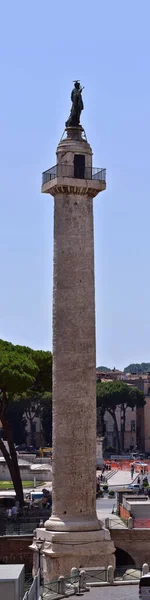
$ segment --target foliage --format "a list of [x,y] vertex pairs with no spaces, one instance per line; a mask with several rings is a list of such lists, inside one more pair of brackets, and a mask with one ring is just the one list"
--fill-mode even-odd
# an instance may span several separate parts
[[31,354],[38,368],[38,370],[35,379],[31,388],[26,391],[21,395],[16,395],[14,399],[23,407],[23,411],[25,415],[26,419],[29,423],[30,427],[31,438],[31,442],[34,447],[35,443],[35,438],[33,430],[33,425],[35,418],[40,417],[42,425],[43,433],[45,440],[49,442],[52,437],[52,433],[51,429],[52,425],[52,403],[51,399],[52,379],[52,355],[50,352],[40,351],[35,351],[31,350]]
[[106,484],[103,485],[103,490],[106,491],[108,491],[108,485]]
[[103,406],[107,409],[116,409],[117,405],[127,404],[129,407],[140,406],[145,404],[144,398],[144,394],[136,387],[130,386],[122,381],[113,381],[109,382],[97,382],[97,406]]
[[113,454],[115,453],[115,448],[114,447],[110,445],[111,446],[107,446],[106,449],[106,453]]
[[98,367],[97,367],[96,371],[107,372],[109,372],[111,369],[104,366],[100,366]]
[[52,356],[51,352],[47,351],[38,351],[40,350],[33,351],[32,349],[32,355],[34,362],[35,362],[38,369],[36,376],[35,381],[32,387],[35,392],[41,393],[46,391],[51,392],[52,388]]
[[5,390],[10,397],[16,393],[21,393],[32,386],[35,380],[36,376],[38,372],[38,368],[31,354],[30,349],[25,347],[19,346],[15,346],[11,343],[0,340],[0,389]]
[[33,407],[33,398],[38,397],[39,402],[39,395],[43,395],[45,390],[51,390],[52,380],[52,356],[50,352],[36,351],[24,346],[15,346],[11,343],[0,340],[0,419],[2,424],[4,439],[7,441],[9,450],[7,450],[2,439],[0,439],[0,447],[8,466],[17,496],[21,505],[23,502],[23,496],[22,485],[14,443],[11,427],[11,419],[10,414],[12,409],[11,406],[12,401],[20,404],[19,410],[23,413],[23,409],[27,404]]
[[33,355],[39,370],[36,376],[35,381],[31,389],[23,394],[21,399],[23,403],[24,407],[24,411],[26,418],[30,424],[31,440],[33,447],[35,442],[34,438],[33,427],[32,427],[35,417],[40,417],[42,426],[43,434],[46,443],[52,445],[52,377],[52,355],[50,352],[38,351],[33,351]]
[[[114,422],[118,448],[118,453],[120,453],[121,448],[120,444],[120,440],[117,421],[116,416],[116,410],[117,406],[120,406],[122,413],[122,430],[124,434],[125,428],[126,411],[128,407],[132,408],[140,406],[144,406],[145,402],[144,397],[144,393],[137,388],[127,384],[122,381],[116,381],[104,382],[98,381],[96,386],[97,406],[97,411],[101,410],[104,415],[104,411],[108,411],[112,417]],[[124,440],[122,435],[122,448],[124,448]]]
[[139,374],[150,372],[150,363],[146,363],[142,362],[144,363],[136,363],[131,364],[124,368],[124,372],[126,373],[137,374],[141,375]]
[[101,489],[99,489],[97,493],[97,497],[103,497],[103,490]]
[[115,491],[113,490],[109,490],[108,496],[109,494],[110,497],[114,497],[115,495]]

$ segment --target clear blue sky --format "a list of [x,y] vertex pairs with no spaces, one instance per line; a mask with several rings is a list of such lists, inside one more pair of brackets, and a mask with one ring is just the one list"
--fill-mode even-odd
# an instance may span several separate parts
[[84,86],[84,112],[81,120],[94,153],[93,166],[107,168],[107,191],[97,197],[94,202],[95,239],[96,317],[97,347],[97,364],[121,368],[131,362],[150,361],[150,2],[135,0],[82,0],[71,1],[29,0],[8,0],[0,3],[0,253],[0,337],[16,343],[28,345],[35,348],[51,349],[53,221],[53,198],[40,194],[41,172],[55,164],[55,149],[64,129],[64,124],[70,109],[70,94],[73,80],[78,77]]

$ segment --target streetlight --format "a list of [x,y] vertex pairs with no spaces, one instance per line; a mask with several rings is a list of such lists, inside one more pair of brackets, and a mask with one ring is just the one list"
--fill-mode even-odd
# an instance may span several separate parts
[[42,586],[43,580],[43,578],[41,574],[41,558],[40,560],[41,554],[41,550],[44,543],[43,539],[42,541],[41,538],[37,538],[39,539],[36,539],[36,544],[38,551],[38,559],[39,557],[38,563],[38,567],[40,571],[40,586]]

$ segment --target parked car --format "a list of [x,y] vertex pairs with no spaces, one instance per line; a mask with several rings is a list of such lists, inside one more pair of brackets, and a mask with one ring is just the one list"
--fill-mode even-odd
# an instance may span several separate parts
[[136,460],[136,461],[133,462],[133,464],[136,468],[136,466],[143,468],[148,468],[148,464],[145,462]]
[[140,484],[136,483],[138,484],[129,484],[128,487],[129,490],[132,490],[136,492],[137,491],[140,489]]
[[133,452],[131,456],[131,458],[135,460],[140,460],[138,459],[143,460],[145,458],[145,454],[143,453]]
[[21,445],[16,445],[15,447],[16,451],[21,452],[25,452],[26,450],[26,444],[19,444]]
[[17,452],[21,453],[22,454],[37,454],[37,450],[32,446],[28,446],[28,447],[24,444],[20,445],[18,445],[15,447]]
[[139,587],[139,598],[142,600],[150,600],[150,573],[146,573],[148,574],[142,576],[140,580]]

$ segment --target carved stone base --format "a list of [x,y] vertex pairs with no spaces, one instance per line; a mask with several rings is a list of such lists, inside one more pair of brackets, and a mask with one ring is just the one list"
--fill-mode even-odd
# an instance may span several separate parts
[[93,531],[98,530],[103,528],[103,522],[98,519],[96,513],[90,518],[88,518],[83,516],[79,516],[79,514],[77,518],[70,517],[70,518],[62,515],[61,519],[52,514],[52,515],[44,524],[45,528],[50,531],[63,532],[67,531],[71,532],[86,531]]
[[74,126],[72,126],[66,127],[67,137],[71,139],[72,140],[81,140],[82,138],[82,134],[84,131],[83,127],[80,125],[72,127]]
[[64,532],[48,531],[43,528],[38,528],[36,531],[36,536],[33,540],[31,548],[33,551],[33,574],[36,574],[38,567],[38,547],[36,543],[39,539],[44,542],[41,546],[41,566],[44,582],[47,582],[60,576],[60,575],[69,576],[72,567],[80,568],[91,567],[106,567],[110,565],[115,566],[115,549],[114,544],[111,540],[109,531],[105,529],[95,530],[97,531]]

